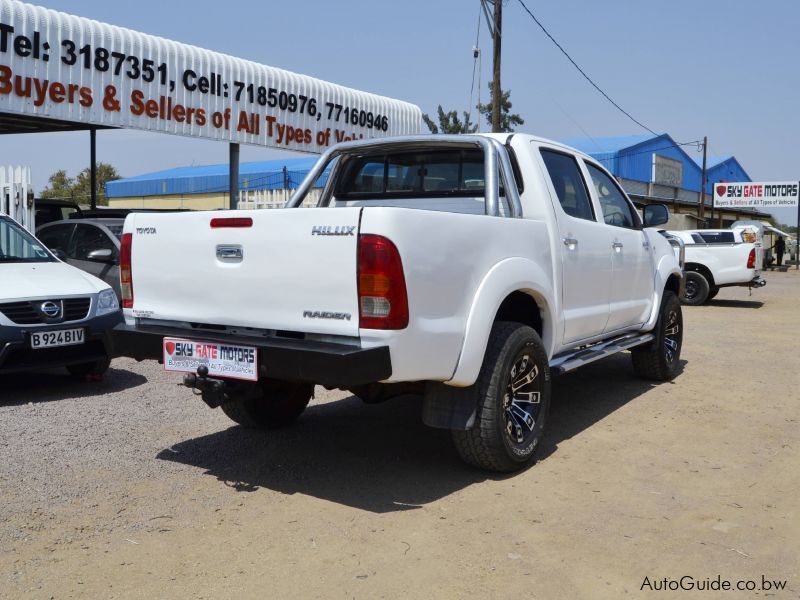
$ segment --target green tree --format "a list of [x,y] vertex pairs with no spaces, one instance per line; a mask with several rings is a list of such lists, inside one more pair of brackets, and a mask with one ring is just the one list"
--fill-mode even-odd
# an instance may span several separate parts
[[66,170],[61,169],[52,174],[48,179],[48,186],[41,192],[40,197],[44,198],[67,199],[71,199],[74,185],[74,179],[68,176]]
[[[515,131],[514,126],[523,125],[525,121],[519,114],[511,114],[512,104],[510,100],[511,89],[506,91],[501,91],[500,110],[500,127],[502,132],[511,132]],[[478,105],[479,112],[485,116],[487,122],[491,127],[492,121],[493,100],[487,103]],[[492,82],[489,82],[490,94],[492,89]]]
[[463,123],[458,117],[458,112],[454,110],[453,111],[445,112],[440,104],[437,108],[438,125],[434,122],[428,114],[423,114],[423,120],[429,129],[431,133],[436,134],[440,133],[447,134],[475,133],[477,130],[477,125],[472,125],[469,114],[465,111],[463,113],[464,118]]
[[[48,178],[49,185],[41,192],[40,197],[44,198],[71,199],[78,203],[89,204],[91,197],[91,168],[86,168],[79,173],[75,179],[69,177],[65,170],[58,170]],[[115,167],[107,163],[99,162],[97,166],[97,205],[107,205],[108,201],[105,192],[105,184],[109,181],[119,179],[120,176]]]
[[[98,205],[108,205],[108,200],[105,193],[105,183],[121,178],[115,167],[107,163],[97,162],[97,201]],[[78,174],[74,185],[75,197],[84,202],[89,202],[91,195],[91,172],[90,168],[86,168]]]

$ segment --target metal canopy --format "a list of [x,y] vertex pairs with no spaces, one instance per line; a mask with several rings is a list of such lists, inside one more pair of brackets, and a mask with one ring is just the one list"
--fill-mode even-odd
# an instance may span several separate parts
[[109,129],[113,127],[93,125],[88,124],[36,116],[14,114],[10,113],[0,112],[0,134],[42,133],[49,132],[76,131],[95,129]]

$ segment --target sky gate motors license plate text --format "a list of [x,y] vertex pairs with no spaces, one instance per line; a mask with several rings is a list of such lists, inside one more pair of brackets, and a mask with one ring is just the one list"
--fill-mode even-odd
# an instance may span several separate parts
[[175,338],[164,338],[163,345],[164,367],[168,371],[196,373],[199,366],[204,365],[208,368],[208,375],[222,377],[254,381],[258,380],[257,363],[257,349],[253,347],[235,345],[212,342],[204,342]]

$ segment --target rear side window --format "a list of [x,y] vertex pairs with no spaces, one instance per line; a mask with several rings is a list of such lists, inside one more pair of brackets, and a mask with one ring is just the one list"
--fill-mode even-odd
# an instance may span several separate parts
[[734,234],[731,230],[731,232],[701,232],[699,235],[701,236],[705,243],[711,244],[734,243]]
[[48,248],[52,250],[58,250],[66,254],[70,235],[75,227],[75,224],[66,224],[62,225],[56,225],[43,229],[38,234],[39,240]]
[[470,196],[483,195],[484,189],[483,153],[478,150],[443,150],[433,151],[358,157],[348,161],[334,193],[339,198],[355,198],[361,196],[423,196],[441,195]]
[[111,250],[112,256],[116,258],[117,254],[117,250],[115,245],[103,230],[93,225],[78,225],[67,255],[72,259],[81,260],[87,260],[90,253],[96,250],[105,249]]
[[574,157],[558,152],[542,149],[541,154],[557,196],[562,208],[567,215],[577,218],[589,220],[595,220],[594,214],[584,180]]

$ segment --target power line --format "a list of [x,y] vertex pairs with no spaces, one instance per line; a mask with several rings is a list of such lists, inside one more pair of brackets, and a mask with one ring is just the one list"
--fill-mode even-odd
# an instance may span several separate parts
[[654,135],[660,135],[635,118],[618,104],[590,78],[586,72],[579,66],[567,52],[528,8],[523,0],[518,0],[523,8],[548,37],[558,48],[588,82],[603,96],[614,106],[636,124]]

